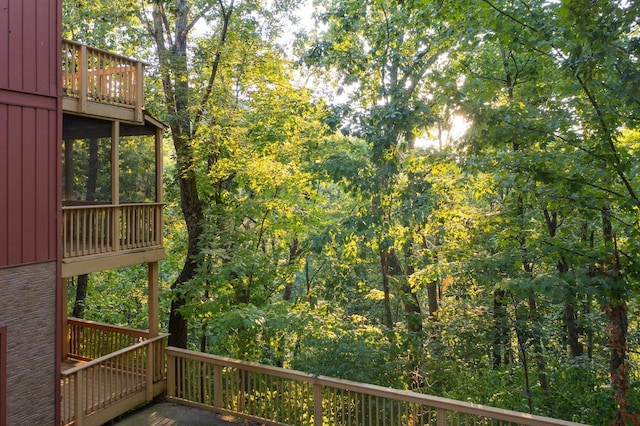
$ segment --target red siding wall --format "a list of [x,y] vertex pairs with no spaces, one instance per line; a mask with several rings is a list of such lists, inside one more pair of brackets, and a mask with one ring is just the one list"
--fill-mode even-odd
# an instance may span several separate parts
[[55,0],[0,0],[0,88],[55,97],[58,93],[58,58],[60,46],[57,36],[59,29],[59,8],[60,2]]
[[0,0],[0,267],[40,262],[57,259],[58,168],[59,158],[58,152],[60,125],[59,115],[60,67],[59,11],[61,2],[54,0]]

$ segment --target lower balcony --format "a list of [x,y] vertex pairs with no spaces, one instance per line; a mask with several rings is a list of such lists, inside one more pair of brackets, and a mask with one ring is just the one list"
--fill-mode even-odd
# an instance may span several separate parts
[[168,347],[166,351],[167,357],[167,399],[173,402],[251,421],[259,424],[309,426],[463,426],[479,425],[506,426],[525,425],[536,426],[575,426],[580,424],[545,417],[490,407],[444,398],[311,374]]
[[62,278],[119,267],[143,263],[154,262],[164,258],[164,249],[162,245],[162,215],[163,203],[136,203],[116,205],[78,203],[74,205],[64,205],[62,213],[63,254],[62,267]]
[[[213,425],[215,413],[247,420],[260,424],[314,426],[370,426],[523,425],[570,426],[576,423],[484,406],[412,392],[304,373],[165,346],[165,335],[150,338],[146,331],[111,326],[69,318],[67,355],[60,383],[62,388],[62,425],[101,425],[163,394],[171,402],[210,411]],[[176,424],[170,418],[160,424]]]
[[165,393],[166,384],[165,375],[165,357],[166,335],[150,337],[148,332],[69,318],[68,323],[68,345],[65,349],[63,365],[60,381],[62,398],[61,405],[61,425],[100,425],[156,397]]

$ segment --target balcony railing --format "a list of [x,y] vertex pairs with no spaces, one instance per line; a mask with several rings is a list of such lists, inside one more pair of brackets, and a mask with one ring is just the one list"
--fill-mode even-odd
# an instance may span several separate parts
[[101,108],[100,105],[107,105],[125,110],[110,109],[118,114],[113,117],[133,121],[142,122],[144,64],[129,58],[74,42],[65,39],[62,44],[62,82],[64,96],[75,101],[65,103],[65,109],[75,112],[110,116],[109,109]]
[[90,205],[68,206],[63,207],[62,229],[63,235],[63,258],[67,259],[82,256],[86,256],[162,246],[162,203],[138,203],[118,205]]
[[100,425],[163,393],[165,388],[165,335],[149,338],[147,332],[75,319],[68,319],[69,345],[69,358],[87,362],[62,372],[61,378],[62,408],[62,425]]
[[68,328],[68,352],[67,356],[77,360],[88,361],[102,357],[141,342],[148,338],[148,332],[140,330],[105,324],[98,323],[76,318],[70,318],[67,320]]
[[270,424],[316,426],[328,425],[351,426],[390,426],[409,425],[413,426],[478,425],[506,426],[510,425],[567,426],[575,423],[521,413],[404,391],[303,373],[279,368],[244,362],[168,347],[167,352],[167,397],[176,402]]
[[451,426],[474,425],[510,426],[520,425],[541,426],[576,426],[576,423],[473,404],[411,392],[337,379],[251,363],[165,346],[166,334],[148,339],[145,331],[113,326],[69,318],[69,358],[90,361],[64,371],[61,377],[63,425],[100,425],[165,392],[168,398],[175,402],[266,424],[300,426]]

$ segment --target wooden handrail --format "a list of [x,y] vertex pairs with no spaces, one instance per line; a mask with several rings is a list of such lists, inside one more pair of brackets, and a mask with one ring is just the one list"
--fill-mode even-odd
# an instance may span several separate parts
[[148,331],[121,326],[114,325],[101,323],[83,319],[73,317],[69,317],[67,321],[70,326],[73,324],[78,324],[88,328],[115,332],[130,335],[136,337],[144,338],[148,338]]
[[[297,419],[295,424],[322,425],[325,418],[339,417],[339,421],[333,419],[336,424],[347,425],[359,425],[378,424],[380,414],[386,416],[384,424],[444,425],[451,416],[462,418],[469,424],[499,421],[498,425],[511,424],[535,426],[575,426],[580,424],[571,422],[417,393],[322,376],[315,376],[307,373],[242,361],[170,347],[166,351],[168,362],[167,373],[168,397],[177,401],[259,421],[266,421],[272,424],[287,424],[275,414],[285,412],[292,407],[283,408],[277,404],[290,404],[307,405],[302,408],[295,408],[295,414],[307,420]],[[221,378],[224,369],[237,370],[237,374],[225,388]],[[213,367],[207,371],[209,383],[202,384],[204,378],[199,375],[206,364]],[[252,413],[251,406],[259,400],[264,400],[265,407],[257,409],[260,414]],[[299,395],[299,401],[283,401],[287,396],[291,399],[291,394]],[[195,361],[198,371],[189,371],[190,361]],[[238,407],[224,406],[223,400],[235,403]],[[224,392],[238,392],[232,396],[223,396]],[[369,412],[361,412],[367,404]],[[278,382],[284,379],[291,382]],[[374,410],[383,410],[382,414]],[[414,421],[408,424],[410,417]]]
[[124,354],[149,345],[157,341],[165,339],[169,334],[159,334],[157,337],[150,338],[138,343],[127,347],[112,353],[104,356],[87,362],[71,368],[62,372],[62,377],[66,377],[74,374],[78,371],[96,366],[109,360]]
[[135,60],[129,57],[122,55],[109,51],[102,49],[85,45],[82,43],[70,40],[64,39],[62,44],[65,44],[79,47],[84,46],[94,51],[98,52],[124,60],[142,64],[148,66],[149,64],[143,61]]
[[112,204],[109,202],[93,202],[71,201],[70,204],[65,204],[68,202],[64,202],[63,206],[63,210],[76,210],[92,208],[117,207],[136,207],[155,206],[159,206],[163,207],[167,204],[163,202],[134,202],[128,203]]

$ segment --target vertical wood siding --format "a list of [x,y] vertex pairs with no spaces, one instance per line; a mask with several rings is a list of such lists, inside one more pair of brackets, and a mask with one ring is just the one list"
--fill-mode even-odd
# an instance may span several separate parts
[[56,154],[57,134],[57,112],[53,110],[0,104],[0,267],[51,260],[56,258],[57,176],[57,158]]
[[59,1],[51,0],[0,0],[0,89],[4,89],[56,97],[59,85],[58,78],[58,56],[60,47],[58,39],[58,11]]
[[59,20],[60,0],[0,0],[0,268],[10,266],[48,261],[57,258],[57,220],[59,187],[58,166],[59,135],[61,123],[59,108],[60,79],[59,62],[60,49]]

